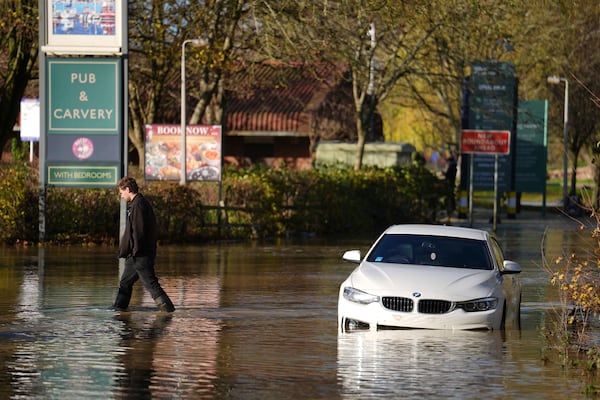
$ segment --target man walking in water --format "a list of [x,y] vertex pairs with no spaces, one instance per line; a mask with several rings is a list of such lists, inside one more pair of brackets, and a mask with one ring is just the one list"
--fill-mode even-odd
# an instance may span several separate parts
[[119,285],[118,293],[113,306],[115,310],[123,311],[127,309],[131,298],[134,284],[140,278],[143,285],[149,292],[160,310],[166,312],[175,312],[175,307],[160,285],[154,269],[157,237],[155,216],[151,205],[139,191],[136,181],[130,177],[124,177],[117,183],[121,198],[128,203],[127,217],[125,231],[120,241],[119,258],[125,258],[125,266]]

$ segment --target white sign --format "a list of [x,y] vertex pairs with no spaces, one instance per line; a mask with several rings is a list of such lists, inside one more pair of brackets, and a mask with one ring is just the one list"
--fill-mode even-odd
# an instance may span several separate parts
[[39,99],[22,99],[21,102],[20,127],[20,137],[22,141],[39,141],[40,137],[40,104]]

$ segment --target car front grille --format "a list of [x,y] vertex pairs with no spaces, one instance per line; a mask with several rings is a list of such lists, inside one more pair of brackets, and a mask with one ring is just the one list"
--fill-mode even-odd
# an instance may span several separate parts
[[441,314],[449,312],[451,309],[452,303],[448,301],[440,300],[430,300],[424,299],[419,301],[418,306],[418,312],[426,314]]
[[409,298],[399,297],[383,297],[382,300],[383,306],[388,309],[395,311],[408,312],[412,312],[413,310],[414,304],[413,300]]
[[[435,300],[423,299],[418,302],[418,312],[425,314],[444,314],[452,310],[452,302],[441,300]],[[406,312],[412,312],[414,308],[414,303],[412,299],[403,297],[382,297],[382,303],[385,308],[393,311]]]

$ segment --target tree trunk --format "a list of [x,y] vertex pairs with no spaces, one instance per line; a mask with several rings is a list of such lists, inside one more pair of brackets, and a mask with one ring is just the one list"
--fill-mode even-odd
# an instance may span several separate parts
[[141,104],[140,103],[136,87],[130,82],[128,86],[129,88],[129,119],[131,122],[131,127],[126,123],[127,134],[129,139],[135,148],[138,154],[140,171],[144,172],[145,163],[144,140],[144,120],[142,116]]
[[356,126],[358,138],[357,143],[357,155],[354,167],[355,170],[360,170],[362,167],[366,137],[365,127],[362,120],[360,113],[357,113],[356,120]]
[[577,193],[577,168],[579,152],[577,151],[578,152],[573,152],[573,163],[571,173],[570,188],[568,192],[568,195],[576,195]]

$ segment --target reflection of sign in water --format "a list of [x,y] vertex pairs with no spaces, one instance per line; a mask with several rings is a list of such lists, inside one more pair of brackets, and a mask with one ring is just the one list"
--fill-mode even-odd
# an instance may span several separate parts
[[[179,180],[181,176],[181,126],[172,124],[156,124],[154,125],[146,125],[145,156],[145,178],[151,180]],[[221,177],[221,126],[189,125],[186,128],[186,171],[187,179],[191,181],[219,181]]]
[[107,35],[114,36],[116,31],[115,26],[116,9],[114,0],[95,0],[83,2],[84,1],[62,0],[52,0],[52,23],[51,32],[56,35]]

